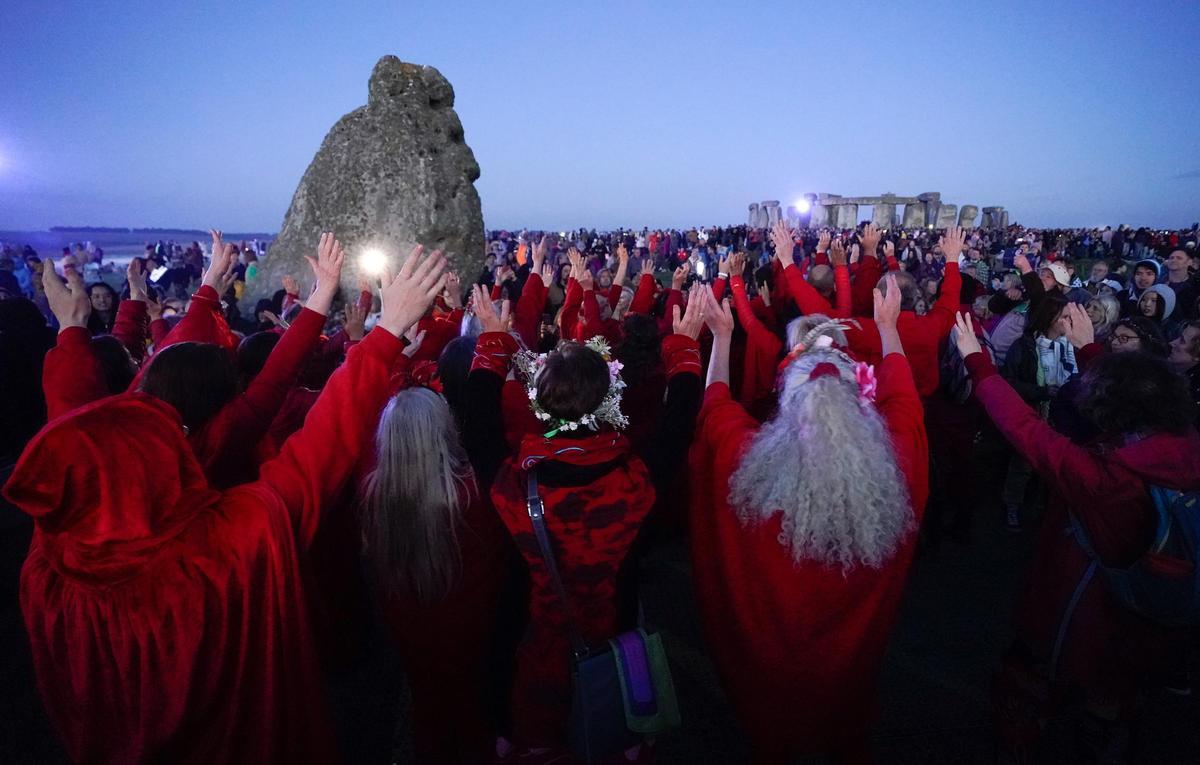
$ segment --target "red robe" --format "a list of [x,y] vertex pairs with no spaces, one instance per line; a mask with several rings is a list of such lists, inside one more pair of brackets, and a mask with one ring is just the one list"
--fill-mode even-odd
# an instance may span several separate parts
[[[878,672],[897,611],[918,534],[913,531],[881,570],[859,566],[845,574],[840,569],[809,561],[796,564],[789,549],[779,542],[781,514],[753,527],[743,525],[727,501],[730,480],[759,425],[732,397],[727,386],[720,383],[708,387],[691,456],[691,475],[701,484],[692,493],[691,525],[693,569],[702,621],[712,656],[735,711],[764,761],[784,761],[787,755],[823,753],[848,749],[862,742],[872,718]],[[927,449],[920,402],[905,357],[891,353],[876,369],[878,384],[877,406],[887,423],[914,507],[916,529],[927,497]]]
[[35,535],[22,571],[20,597],[41,697],[73,761],[108,763],[329,762],[337,759],[325,708],[301,580],[300,562],[329,502],[338,494],[372,434],[389,391],[388,379],[401,343],[378,329],[357,346],[330,381],[302,430],[287,442],[278,458],[263,465],[259,481],[222,492],[212,488],[185,437],[177,414],[168,404],[140,393],[125,394],[90,404],[48,424],[27,447],[4,489],[5,497],[35,519]]

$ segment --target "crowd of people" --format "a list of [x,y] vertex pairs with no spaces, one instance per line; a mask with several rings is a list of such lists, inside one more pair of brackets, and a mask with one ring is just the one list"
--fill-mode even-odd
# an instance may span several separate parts
[[[34,519],[34,537],[21,575],[21,599],[40,695],[73,761],[328,762],[337,760],[320,670],[348,651],[371,613],[380,612],[402,658],[412,696],[411,723],[418,762],[567,762],[575,636],[595,646],[638,624],[637,560],[660,539],[687,537],[707,650],[758,762],[783,762],[802,754],[865,763],[881,664],[916,549],[994,522],[1016,533],[1039,525],[1033,560],[1013,615],[1015,639],[995,671],[993,716],[998,750],[1011,762],[1038,762],[1047,719],[1070,715],[1081,761],[1112,764],[1133,756],[1141,695],[1154,683],[1186,691],[1194,623],[1134,609],[1101,572],[1131,570],[1156,553],[1161,576],[1189,579],[1196,560],[1164,558],[1161,535],[1174,504],[1200,490],[1200,232],[1132,230],[794,229],[780,221],[771,228],[491,233],[481,274],[451,274],[442,253],[416,248],[373,283],[342,288],[346,255],[334,234],[322,234],[307,264],[246,315],[238,300],[255,293],[257,247],[233,246],[214,230],[211,249],[153,246],[129,263],[118,289],[98,278],[94,253],[70,250],[57,260],[6,246],[0,257],[4,499]],[[1008,450],[1000,498],[982,497],[970,477],[972,449],[989,438]],[[558,566],[549,566],[531,520],[538,499]],[[612,753],[613,762],[652,761],[652,740]]]

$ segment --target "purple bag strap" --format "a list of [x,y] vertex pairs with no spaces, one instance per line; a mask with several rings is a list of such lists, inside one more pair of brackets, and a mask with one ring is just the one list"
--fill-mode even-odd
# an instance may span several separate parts
[[637,716],[650,716],[657,712],[655,692],[644,641],[640,631],[631,631],[618,636],[614,641],[621,658],[627,684],[628,699],[632,713]]

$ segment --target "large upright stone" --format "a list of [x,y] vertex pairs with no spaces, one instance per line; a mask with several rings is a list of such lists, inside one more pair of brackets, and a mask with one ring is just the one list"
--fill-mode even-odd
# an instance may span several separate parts
[[935,228],[940,229],[946,229],[956,225],[958,217],[958,206],[953,204],[948,204],[940,203],[938,214],[936,219]]
[[958,225],[966,229],[971,229],[975,227],[975,221],[979,213],[977,205],[962,205],[959,212],[959,218]]
[[759,203],[750,203],[748,206],[747,226],[751,228],[758,228],[759,216]]
[[905,204],[902,227],[908,229],[924,228],[926,224],[926,205],[922,202]]
[[770,228],[774,226],[776,222],[780,220],[780,202],[776,200],[763,201],[760,206],[760,210],[765,212],[766,220],[765,227]]
[[840,229],[849,230],[857,227],[858,223],[858,204],[839,204],[836,208],[836,227]]
[[484,256],[485,240],[480,200],[473,183],[480,176],[480,168],[464,139],[463,127],[453,108],[455,94],[449,82],[433,67],[406,63],[391,55],[380,58],[370,76],[368,104],[342,117],[328,133],[297,187],[279,235],[260,267],[252,297],[266,296],[278,289],[282,275],[309,276],[309,268],[301,256],[313,253],[321,231],[334,231],[346,249],[347,262],[342,279],[345,294],[353,294],[361,269],[358,256],[369,250],[382,250],[393,270],[416,243],[443,250],[465,284],[476,277]]

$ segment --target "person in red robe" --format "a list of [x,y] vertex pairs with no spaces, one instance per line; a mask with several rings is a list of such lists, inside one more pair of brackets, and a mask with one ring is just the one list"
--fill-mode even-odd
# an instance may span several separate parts
[[877,677],[913,555],[917,529],[927,496],[927,447],[920,400],[896,328],[900,312],[899,291],[892,282],[884,295],[875,291],[875,319],[885,353],[873,372],[831,346],[835,322],[818,323],[793,348],[780,375],[778,414],[760,426],[731,395],[728,384],[729,348],[734,319],[728,304],[706,306],[704,319],[715,336],[706,392],[691,457],[691,474],[700,485],[692,494],[691,546],[698,605],[711,654],[737,717],[749,735],[756,762],[785,762],[798,755],[831,755],[847,762],[867,761],[866,738],[875,706]]
[[1155,540],[1159,515],[1149,490],[1150,485],[1185,492],[1200,491],[1200,437],[1193,425],[1196,408],[1185,381],[1161,359],[1145,353],[1099,354],[1090,320],[1080,308],[1068,310],[1066,336],[1089,360],[1074,404],[1098,435],[1086,445],[1077,444],[1048,425],[999,373],[988,354],[983,353],[969,317],[959,314],[956,342],[974,382],[975,395],[1000,432],[1050,487],[1051,494],[1026,583],[1014,612],[1016,639],[1005,657],[994,690],[998,734],[1004,750],[1036,759],[1047,717],[1063,714],[1063,701],[1075,699],[1076,744],[1083,762],[1126,762],[1135,759],[1130,749],[1142,681],[1149,673],[1170,671],[1169,662],[1187,649],[1188,631],[1162,626],[1123,608],[1106,586],[1103,574],[1088,575],[1092,559],[1072,532],[1071,517],[1079,523],[1103,566],[1125,568],[1140,560]]
[[[370,438],[386,399],[402,333],[419,319],[440,288],[445,261],[436,253],[419,264],[416,253],[382,291],[383,319],[333,376],[300,432],[286,442],[279,456],[263,465],[258,481],[222,492],[212,487],[187,439],[181,415],[169,402],[145,392],[128,393],[89,404],[49,423],[27,446],[4,489],[5,498],[35,519],[35,533],[21,576],[20,598],[40,694],[73,762],[269,763],[330,762],[338,760],[321,690],[301,578],[301,561],[330,502],[339,494]],[[319,250],[318,278],[336,282],[344,256],[330,235]],[[55,308],[65,331],[87,321],[71,292]],[[210,345],[212,363],[231,362],[223,350]]]
[[[598,352],[578,343],[566,342],[548,356],[536,383],[535,402],[552,419],[541,424],[553,431],[524,435],[515,454],[509,453],[500,403],[504,380],[512,367],[519,345],[506,329],[507,307],[500,314],[478,285],[472,302],[485,331],[479,336],[468,387],[464,442],[481,481],[491,480],[491,499],[529,569],[531,588],[528,627],[517,649],[515,684],[511,695],[512,737],[521,763],[550,762],[564,756],[570,702],[568,617],[589,644],[600,643],[618,634],[618,573],[653,502],[655,477],[673,469],[690,440],[700,392],[699,302],[684,316],[675,311],[676,333],[664,340],[662,350],[668,388],[656,447],[635,455],[631,441],[608,424],[585,425],[609,395],[612,369]],[[539,549],[527,509],[527,473],[536,469],[546,526],[557,553],[557,564],[569,601],[569,614],[557,596]],[[578,427],[562,426],[572,420]]]

